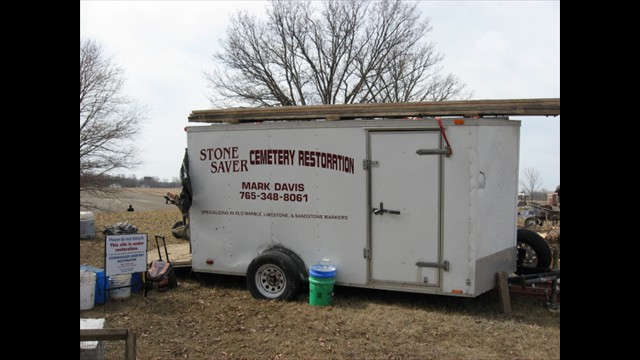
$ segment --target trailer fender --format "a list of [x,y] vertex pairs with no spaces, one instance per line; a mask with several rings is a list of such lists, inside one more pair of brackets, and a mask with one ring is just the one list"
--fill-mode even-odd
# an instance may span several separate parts
[[264,251],[274,251],[281,252],[291,258],[295,264],[301,280],[304,282],[308,282],[308,276],[307,278],[308,269],[305,264],[301,257],[296,253],[289,249],[281,245],[274,245],[269,247]]

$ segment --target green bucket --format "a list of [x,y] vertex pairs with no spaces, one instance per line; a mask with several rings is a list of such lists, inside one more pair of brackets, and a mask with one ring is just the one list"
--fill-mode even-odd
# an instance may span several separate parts
[[331,305],[332,301],[334,284],[335,284],[335,276],[336,272],[335,267],[331,266],[329,270],[324,266],[314,266],[309,269],[309,304],[315,306],[322,306]]

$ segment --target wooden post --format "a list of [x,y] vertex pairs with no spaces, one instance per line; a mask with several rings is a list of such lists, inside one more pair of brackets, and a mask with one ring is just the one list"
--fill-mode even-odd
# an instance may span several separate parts
[[128,360],[136,360],[136,339],[135,334],[131,329],[127,329],[127,337],[125,343],[126,348],[125,351],[125,359]]
[[509,289],[507,278],[507,272],[501,271],[496,274],[497,278],[497,288],[499,293],[501,306],[502,308],[502,313],[507,314],[511,314],[511,309]]
[[[558,280],[557,278],[552,281],[551,288],[551,294],[548,306],[551,309],[556,309],[558,308],[557,301],[557,288]],[[555,249],[554,251],[553,249],[552,265],[552,269],[558,269],[559,261],[559,249]]]

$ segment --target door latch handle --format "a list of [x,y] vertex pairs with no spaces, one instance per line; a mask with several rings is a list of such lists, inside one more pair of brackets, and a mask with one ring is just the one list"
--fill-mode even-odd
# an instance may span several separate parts
[[399,215],[401,212],[398,210],[392,210],[384,209],[383,203],[381,202],[379,208],[373,208],[372,210],[375,216],[376,215],[382,215],[386,212],[390,213],[391,214]]

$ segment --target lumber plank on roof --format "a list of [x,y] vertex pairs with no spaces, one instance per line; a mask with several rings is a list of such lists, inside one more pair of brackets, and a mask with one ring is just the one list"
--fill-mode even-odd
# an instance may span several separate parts
[[395,118],[425,116],[427,117],[446,116],[477,117],[518,115],[523,116],[560,116],[560,98],[540,98],[538,99],[516,99],[480,100],[425,102],[385,103],[348,104],[275,107],[241,108],[198,110],[192,111],[188,118],[189,122],[216,123],[214,122],[234,123],[264,121],[299,120],[315,120],[322,119],[330,121],[346,120],[360,118]]

